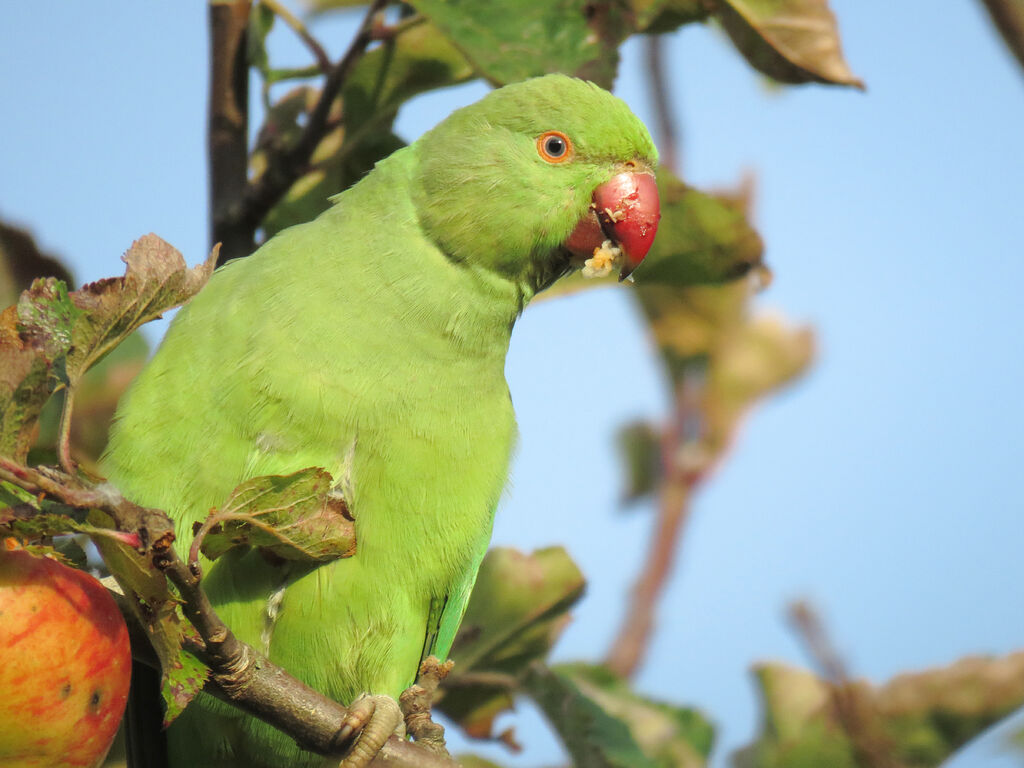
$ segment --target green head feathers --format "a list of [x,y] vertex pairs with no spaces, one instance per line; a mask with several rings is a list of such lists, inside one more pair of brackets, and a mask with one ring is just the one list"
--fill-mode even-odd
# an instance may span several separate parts
[[[543,289],[568,269],[570,256],[562,246],[589,209],[594,190],[624,169],[654,169],[658,154],[646,128],[623,101],[591,83],[561,75],[548,75],[497,89],[478,102],[457,111],[414,144],[413,196],[423,230],[452,260],[483,267],[528,285],[532,292]],[[562,156],[554,157],[546,149],[561,149],[557,140],[546,148],[540,140],[547,135],[560,135],[568,143]]]

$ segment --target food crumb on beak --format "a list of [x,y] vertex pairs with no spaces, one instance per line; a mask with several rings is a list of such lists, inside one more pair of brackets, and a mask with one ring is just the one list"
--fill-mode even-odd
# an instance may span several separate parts
[[612,241],[606,238],[599,247],[595,248],[592,256],[585,261],[582,270],[583,278],[597,278],[604,277],[620,267],[624,259],[623,250]]

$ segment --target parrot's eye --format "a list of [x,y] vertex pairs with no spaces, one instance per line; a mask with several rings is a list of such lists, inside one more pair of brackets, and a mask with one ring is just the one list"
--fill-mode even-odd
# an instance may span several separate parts
[[572,155],[572,143],[565,134],[557,131],[548,131],[537,138],[537,148],[541,158],[550,163],[561,163],[567,161]]

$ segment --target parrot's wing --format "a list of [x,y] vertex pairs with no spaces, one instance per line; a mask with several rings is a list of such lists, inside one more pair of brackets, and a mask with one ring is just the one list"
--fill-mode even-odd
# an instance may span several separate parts
[[426,626],[426,634],[420,663],[432,654],[443,662],[447,658],[467,607],[477,576],[480,564],[487,551],[489,540],[485,539],[472,565],[454,585],[446,596],[432,598]]

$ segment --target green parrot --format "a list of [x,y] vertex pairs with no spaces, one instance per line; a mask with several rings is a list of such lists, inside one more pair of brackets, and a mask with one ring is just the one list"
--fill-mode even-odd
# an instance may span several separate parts
[[[118,409],[103,467],[110,480],[131,500],[168,511],[175,520],[179,547],[187,549],[193,526],[245,479],[320,466],[345,479],[346,500],[356,523],[356,553],[320,566],[273,561],[258,550],[240,547],[204,565],[204,585],[218,613],[238,636],[307,684],[346,705],[364,693],[396,697],[414,681],[421,658],[448,654],[491,534],[494,511],[505,485],[517,426],[503,369],[513,324],[533,296],[577,266],[601,275],[617,267],[625,277],[647,254],[660,216],[653,171],[658,156],[647,130],[623,102],[594,84],[560,75],[550,75],[497,89],[381,162],[315,220],[280,232],[249,257],[227,263],[172,323],[167,336]],[[301,750],[281,732],[202,693],[168,730],[171,765],[177,768],[212,766],[317,766],[325,759]]]

